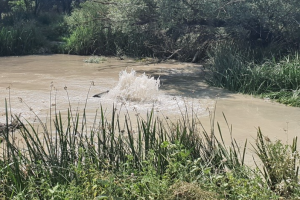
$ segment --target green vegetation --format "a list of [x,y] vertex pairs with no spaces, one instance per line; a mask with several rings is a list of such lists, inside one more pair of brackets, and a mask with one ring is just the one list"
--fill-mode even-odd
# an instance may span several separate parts
[[[113,107],[110,117],[101,108],[99,113],[95,112],[95,121],[91,128],[87,129],[86,114],[73,113],[71,107],[65,120],[56,109],[54,118],[50,118],[48,125],[40,120],[38,126],[29,123],[23,124],[20,118],[14,117],[21,125],[19,131],[9,131],[8,126],[3,133],[3,140],[1,144],[0,169],[1,180],[0,194],[1,198],[26,199],[277,199],[281,196],[289,198],[299,197],[298,171],[299,167],[299,153],[297,149],[297,139],[290,145],[284,145],[279,141],[271,142],[268,138],[264,138],[259,129],[257,141],[253,146],[260,160],[263,164],[263,168],[251,169],[244,164],[244,158],[247,147],[247,141],[241,148],[233,138],[230,146],[224,144],[221,128],[218,124],[218,131],[214,130],[214,116],[211,112],[211,130],[206,130],[196,116],[189,118],[185,115],[175,123],[165,119],[156,118],[152,110],[145,119],[137,115],[135,120],[126,116],[124,122],[120,121],[117,109]],[[137,127],[132,127],[132,120],[137,121]],[[6,110],[7,124],[9,116]]]
[[107,7],[99,3],[91,3],[88,2],[81,4],[81,7],[74,10],[71,16],[66,17],[66,21],[69,28],[70,35],[66,36],[66,44],[65,48],[69,53],[85,55],[94,54],[106,54],[111,51],[110,49],[112,45],[108,43],[110,43],[111,37],[113,37],[113,33],[109,29],[109,23],[104,20],[100,19],[108,14]]
[[300,104],[298,91],[300,82],[300,60],[297,53],[278,59],[274,57],[270,60],[266,59],[261,61],[255,59],[255,52],[248,49],[243,49],[231,43],[226,43],[218,45],[212,55],[210,62],[211,75],[208,80],[213,85],[226,88],[233,91],[237,91],[243,93],[258,95],[276,100],[282,103],[294,106],[299,106]]
[[[25,126],[17,116],[16,118],[22,125],[20,132],[20,143],[15,140],[15,132],[10,132],[8,128],[1,132],[0,183],[0,197],[6,199],[199,199],[277,199],[281,196],[289,198],[299,197],[299,153],[297,149],[297,139],[290,145],[286,145],[279,141],[271,141],[263,136],[259,129],[256,143],[252,145],[263,166],[254,170],[244,165],[245,145],[240,148],[233,138],[229,148],[223,141],[221,128],[214,130],[213,115],[210,130],[206,130],[195,116],[191,119],[184,115],[180,120],[174,123],[164,119],[155,118],[151,111],[145,120],[139,116],[134,119],[126,118],[125,122],[121,122],[114,107],[110,117],[101,108],[99,116],[95,112],[95,124],[88,131],[85,114],[72,113],[70,108],[67,119],[63,119],[59,112],[55,112],[55,118],[50,120],[50,127],[40,120],[39,128],[27,122]],[[96,55],[84,62],[95,63],[103,61],[103,57],[97,55],[130,56],[141,58],[149,57],[161,60],[172,59],[191,62],[205,62],[209,70],[207,80],[212,85],[243,93],[252,94],[276,100],[287,105],[300,106],[300,60],[298,55],[300,38],[300,1],[251,0],[239,1],[215,0],[176,0],[117,0],[113,1],[95,0],[91,1],[67,0],[0,0],[0,56],[19,55],[43,53],[65,53],[85,55]],[[131,125],[131,119],[137,122],[136,130]]]
[[35,29],[33,24],[26,23],[26,25],[21,23],[21,24],[14,27],[2,27],[0,30],[0,55],[15,55],[31,53],[35,53],[33,49],[37,49],[43,45],[41,44],[44,39],[36,29]]
[[109,1],[99,0],[95,1],[87,0],[53,0],[49,1],[41,0],[7,0],[0,2],[0,56],[42,53],[65,53],[87,55],[117,56],[121,58],[125,55],[140,58],[151,57],[159,60],[174,59],[191,62],[204,62],[208,64],[211,71],[207,81],[213,85],[234,91],[262,96],[293,106],[299,106],[298,87],[298,71],[299,61],[298,56],[300,37],[300,4],[298,0],[281,1],[273,0],[258,0],[233,1],[217,0],[212,1],[200,0],[180,0],[176,1],[168,0],[161,1],[155,0],[121,0]]
[[83,61],[85,62],[88,63],[98,63],[106,61],[106,58],[105,57],[97,56],[92,56],[87,59]]
[[272,143],[269,138],[264,138],[260,130],[259,129],[256,144],[255,151],[263,163],[263,171],[261,171],[266,181],[271,189],[282,195],[288,195],[296,190],[294,186],[298,184],[299,166],[299,154],[297,150],[297,138],[294,138],[292,145],[284,145],[279,141]]
[[[241,44],[245,47],[255,51],[262,49],[272,49],[272,52],[285,54],[290,50],[298,48],[299,38],[299,2],[295,0],[285,1],[265,0],[255,1],[251,0],[241,1],[227,1],[223,0],[207,1],[203,0],[177,1],[138,0],[92,1],[65,0],[61,1],[53,0],[49,1],[39,0],[10,0],[2,2],[0,10],[1,18],[0,24],[6,26],[13,26],[22,19],[26,23],[32,21],[37,22],[35,28],[39,30],[49,29],[45,32],[48,41],[65,41],[63,49],[54,50],[54,53],[61,52],[76,54],[126,55],[138,57],[157,57],[161,59],[173,58],[185,61],[194,62],[205,60],[208,56],[207,51],[215,48],[220,42],[231,41],[236,45]],[[267,56],[264,58],[271,58],[266,54],[260,55],[256,52],[257,56]],[[47,43],[43,43],[43,48],[47,47]]]

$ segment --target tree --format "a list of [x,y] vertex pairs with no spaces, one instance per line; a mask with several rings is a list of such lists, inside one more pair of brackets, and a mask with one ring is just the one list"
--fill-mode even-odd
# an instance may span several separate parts
[[1,20],[2,13],[7,12],[9,9],[8,0],[0,0],[0,18]]

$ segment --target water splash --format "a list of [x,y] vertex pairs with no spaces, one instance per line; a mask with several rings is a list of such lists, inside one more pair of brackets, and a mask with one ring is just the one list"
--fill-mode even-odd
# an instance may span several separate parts
[[136,71],[132,69],[129,73],[125,70],[120,72],[118,84],[112,89],[110,90],[106,96],[106,98],[117,99],[122,101],[143,102],[153,102],[157,101],[158,96],[159,92],[160,82],[159,77],[158,79],[154,79],[154,77],[150,77],[145,74],[145,73],[141,75],[136,75]]
[[[206,98],[197,99],[180,96],[169,95],[165,93],[165,91],[159,89],[160,87],[160,80],[153,77],[148,77],[145,73],[141,75],[137,75],[135,70],[131,70],[129,73],[125,70],[119,73],[119,80],[114,88],[109,90],[108,94],[103,94],[100,99],[101,103],[110,104],[114,102],[117,107],[125,106],[129,110],[136,112],[153,110],[159,112],[173,113],[180,114],[182,109],[187,109],[190,111],[192,110],[197,112],[199,117],[200,116],[208,115],[207,107],[213,107],[214,103],[210,98]],[[93,98],[94,100],[98,100],[97,98]]]

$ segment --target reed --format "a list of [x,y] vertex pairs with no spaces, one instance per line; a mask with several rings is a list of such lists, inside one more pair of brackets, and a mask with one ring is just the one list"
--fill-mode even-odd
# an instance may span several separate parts
[[25,25],[20,23],[21,24],[18,24],[13,27],[4,27],[0,28],[0,56],[17,55],[21,55],[33,53],[36,53],[40,47],[44,44],[44,39],[39,32],[38,28],[34,27],[34,26],[33,22],[27,22]]
[[286,145],[279,141],[272,142],[268,137],[263,136],[260,129],[258,129],[257,139],[255,145],[253,145],[255,153],[257,154],[262,162],[263,166],[260,172],[263,176],[271,189],[277,191],[281,195],[289,196],[293,191],[298,183],[299,177],[299,159],[300,159],[297,148],[297,137],[293,139],[292,145]]
[[[44,122],[37,116],[39,126],[31,124],[28,120],[24,125],[19,116],[14,116],[22,126],[18,132],[21,143],[15,140],[16,131],[6,128],[3,136],[4,140],[1,145],[0,168],[1,182],[0,195],[4,197],[21,195],[25,192],[39,198],[53,197],[54,191],[65,187],[74,189],[74,196],[78,195],[78,188],[85,191],[84,197],[94,191],[96,196],[106,198],[119,196],[135,198],[151,193],[154,198],[161,198],[165,189],[176,181],[198,182],[216,191],[224,191],[225,197],[236,198],[244,195],[252,190],[256,195],[262,192],[266,197],[278,194],[288,196],[296,193],[299,167],[299,158],[297,148],[297,139],[294,140],[292,145],[283,145],[279,142],[273,143],[263,137],[259,129],[257,140],[253,146],[264,167],[258,173],[249,169],[244,163],[247,146],[247,140],[241,148],[232,136],[232,129],[223,113],[231,139],[230,143],[226,144],[223,138],[223,133],[219,123],[215,123],[215,112],[210,112],[211,126],[207,130],[202,124],[196,113],[183,110],[180,118],[176,121],[171,121],[165,118],[156,117],[152,109],[145,118],[137,115],[132,119],[125,113],[125,120],[121,120],[118,110],[114,105],[109,116],[102,107],[95,114],[94,122],[88,130],[85,108],[81,114],[78,110],[74,112],[70,104],[66,118],[55,109],[49,121]],[[5,100],[6,114],[6,125],[9,121],[8,104]],[[117,184],[121,182],[127,186],[125,190],[120,189]],[[137,184],[137,188],[133,191],[129,189],[131,184]],[[40,185],[45,189],[32,190],[36,185]],[[89,185],[89,190],[81,188],[83,183]],[[164,188],[150,186],[154,183]],[[119,188],[117,194],[111,188]],[[114,180],[107,180],[106,174]],[[244,182],[250,182],[255,185],[251,186]],[[257,185],[263,185],[260,190]],[[137,121],[133,127],[133,120]],[[285,165],[279,165],[282,161]],[[264,177],[264,182],[260,177]],[[68,191],[63,194],[68,195]]]
[[[166,172],[173,158],[174,151],[171,147],[175,144],[186,153],[186,157],[192,160],[200,158],[203,165],[211,166],[213,171],[218,171],[243,165],[243,160],[240,160],[240,153],[234,141],[229,149],[228,149],[223,141],[219,141],[215,135],[214,130],[207,132],[200,123],[198,118],[189,119],[187,115],[183,115],[182,118],[175,123],[168,123],[154,116],[153,110],[147,114],[146,120],[136,115],[137,126],[136,130],[132,125],[132,121],[127,114],[124,122],[120,122],[119,115],[114,106],[110,117],[106,116],[105,112],[101,106],[99,115],[100,117],[99,123],[96,123],[98,116],[97,112],[95,115],[95,122],[90,130],[87,130],[86,117],[85,111],[80,116],[79,112],[73,113],[70,106],[66,119],[63,118],[60,112],[55,111],[55,116],[50,121],[48,125],[39,119],[39,128],[27,121],[24,125],[19,117],[15,116],[22,126],[19,132],[21,138],[22,144],[14,143],[13,133],[6,131],[3,144],[6,144],[0,159],[2,175],[8,175],[6,193],[16,194],[24,190],[26,187],[25,183],[32,179],[40,180],[43,177],[47,177],[53,185],[53,187],[57,184],[66,184],[75,180],[80,181],[79,174],[73,169],[79,167],[84,170],[88,170],[90,166],[95,166],[99,171],[111,170],[118,173],[124,169],[124,164],[130,162],[133,170],[143,171],[144,164],[148,159],[152,160],[151,166],[157,171],[158,175],[162,177]],[[16,187],[13,190],[8,186],[13,185]],[[177,159],[181,160],[180,155]],[[7,113],[7,122],[9,117]]]
[[299,56],[296,52],[293,56],[287,56],[279,60],[279,61],[274,58],[269,60],[265,60],[262,62],[256,62],[254,54],[256,53],[249,49],[243,49],[234,43],[227,43],[223,44],[218,44],[215,48],[214,53],[211,57],[211,75],[208,79],[209,83],[216,86],[226,88],[230,90],[248,94],[261,95],[265,97],[271,98],[283,103],[294,106],[299,106],[299,98],[298,91],[300,84],[300,70],[299,66],[300,62]]

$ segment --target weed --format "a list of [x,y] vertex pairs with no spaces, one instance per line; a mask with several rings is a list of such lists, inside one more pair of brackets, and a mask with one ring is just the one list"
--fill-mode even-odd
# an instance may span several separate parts
[[294,138],[292,145],[285,145],[280,141],[271,142],[270,139],[263,136],[259,128],[257,138],[255,147],[254,145],[255,152],[259,157],[263,164],[261,172],[266,181],[271,189],[275,191],[281,195],[289,196],[293,191],[298,189],[299,161],[299,153],[297,149],[297,138]]
[[174,184],[169,188],[169,195],[164,199],[169,200],[191,200],[189,199],[198,200],[211,200],[218,199],[216,194],[214,192],[210,192],[203,189],[195,183],[182,182],[178,182]]
[[[104,198],[109,199],[119,198],[132,199],[150,198],[159,199],[197,198],[215,199],[220,196],[226,198],[235,199],[246,198],[250,199],[276,197],[275,193],[286,196],[297,195],[298,157],[295,140],[292,146],[285,146],[278,143],[271,144],[265,142],[262,135],[258,135],[258,141],[255,145],[258,154],[264,165],[263,173],[266,182],[260,177],[258,172],[249,170],[243,163],[247,143],[241,150],[234,139],[228,147],[224,142],[221,129],[218,124],[218,130],[221,140],[217,139],[214,128],[214,117],[211,118],[212,126],[210,131],[206,131],[195,115],[190,119],[187,114],[183,114],[181,119],[175,123],[161,121],[159,118],[155,118],[153,111],[149,112],[146,119],[136,116],[137,124],[136,134],[132,135],[133,129],[130,119],[126,114],[123,126],[114,106],[110,117],[108,117],[101,107],[99,115],[99,124],[95,124],[88,131],[84,111],[80,120],[80,114],[72,112],[70,107],[66,120],[56,111],[53,119],[48,126],[39,119],[42,132],[27,121],[20,129],[20,135],[23,142],[21,146],[15,143],[11,134],[5,131],[2,153],[0,160],[1,187],[0,192],[3,197],[61,199],[69,197],[84,199]],[[279,161],[285,163],[284,167],[275,164]],[[295,156],[291,158],[287,158],[286,154]],[[22,124],[21,119],[17,117],[18,121]],[[229,131],[233,130],[228,125]],[[119,128],[125,126],[125,130]],[[98,115],[96,112],[95,122]]]
[[300,62],[298,54],[286,57],[277,62],[275,58],[268,60],[263,60],[262,63],[255,60],[254,52],[249,49],[243,49],[234,43],[226,43],[222,44],[219,44],[215,47],[213,56],[211,54],[211,75],[208,79],[209,83],[216,86],[226,88],[230,90],[250,94],[259,95],[277,100],[278,102],[294,106],[299,106],[299,98],[298,91],[300,84],[300,71],[299,64]]
[[91,56],[93,57],[89,57],[89,58],[83,61],[86,63],[99,63],[103,62],[107,60],[105,57],[99,56],[101,57],[97,56]]

